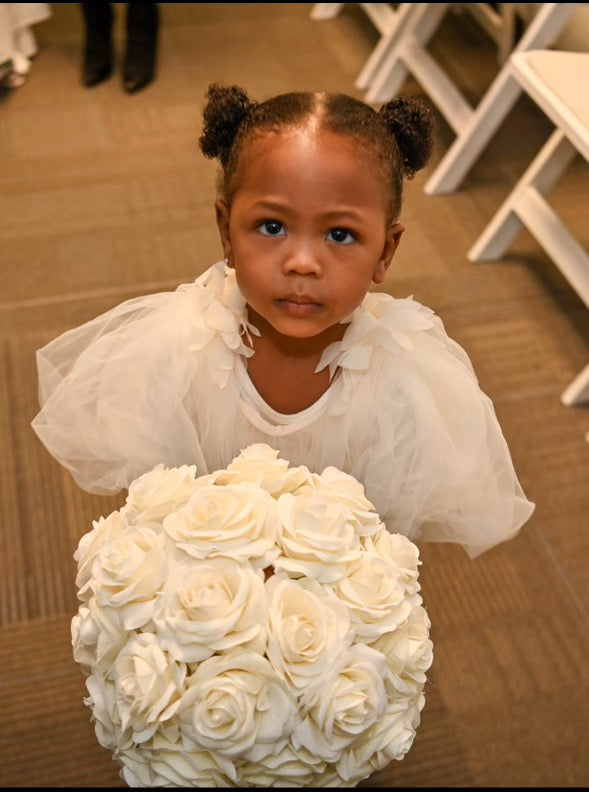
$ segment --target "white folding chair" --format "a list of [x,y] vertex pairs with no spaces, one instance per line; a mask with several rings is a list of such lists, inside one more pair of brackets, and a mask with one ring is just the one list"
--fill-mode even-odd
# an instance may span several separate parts
[[[429,35],[434,32],[449,7],[458,12],[468,12],[498,45],[498,62],[503,62],[512,48],[515,25],[515,13],[513,9],[519,4],[495,4],[498,8],[489,3],[415,4],[396,4],[395,10],[389,3],[358,3],[380,34],[379,40],[357,78],[354,85],[361,90],[368,89],[387,67],[387,59],[401,31],[411,30],[414,23],[415,13],[420,7],[419,17],[424,14],[431,15],[431,26]],[[319,20],[336,18],[346,3],[318,3],[313,5],[310,18]]]
[[[452,193],[458,186],[514,104],[521,92],[520,86],[512,78],[507,67],[507,60],[501,65],[495,78],[476,107],[472,107],[428,50],[428,45],[447,12],[454,6],[463,5],[465,10],[481,4],[399,4],[394,27],[382,37],[371,57],[375,65],[370,73],[366,65],[356,83],[358,88],[367,88],[365,99],[372,104],[380,104],[399,94],[408,75],[413,76],[442,114],[456,134],[455,140],[426,183],[424,189],[427,194]],[[554,43],[579,4],[571,3],[541,3],[512,51],[519,52],[549,47]],[[375,56],[379,50],[378,64]]]
[[[469,252],[468,257],[472,262],[501,258],[521,228],[525,226],[542,246],[584,302],[589,309],[589,255],[568,230],[545,198],[573,160],[579,154],[589,163],[589,52],[574,52],[541,49],[512,53],[506,67],[510,79],[529,95],[555,125],[553,133],[527,169]],[[560,396],[566,406],[589,402],[589,363]]]
[[[456,190],[521,94],[521,86],[512,76],[507,59],[476,107],[463,109],[462,121],[453,127],[458,135],[423,187],[427,195],[446,194]],[[546,3],[538,5],[538,9],[529,22],[522,36],[513,49],[513,53],[552,47],[579,3]]]
[[458,3],[453,4],[453,9],[458,11],[463,10],[468,12],[495,42],[497,46],[497,61],[501,64],[505,61],[513,48],[515,40],[517,11],[521,4],[513,3],[468,3],[464,4]]

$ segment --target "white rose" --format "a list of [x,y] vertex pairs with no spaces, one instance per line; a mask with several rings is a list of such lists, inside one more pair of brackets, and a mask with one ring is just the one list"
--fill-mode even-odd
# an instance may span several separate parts
[[382,528],[382,522],[372,503],[366,498],[364,485],[354,477],[332,466],[327,466],[320,475],[315,473],[311,475],[310,488],[320,493],[324,493],[338,500],[348,508],[353,513],[353,522],[356,532],[360,536],[372,535]]
[[360,558],[363,551],[355,530],[352,514],[338,499],[312,492],[299,495],[285,494],[279,498],[277,504],[278,512],[282,525],[280,544],[282,555],[277,558],[274,565],[276,570],[283,570],[295,577],[303,575],[317,580],[322,583],[335,581],[346,575],[348,564]]
[[381,653],[363,644],[354,644],[343,659],[343,665],[325,678],[320,689],[316,689],[309,697],[303,692],[302,702],[308,711],[306,716],[293,735],[293,745],[298,748],[302,746],[329,762],[336,762],[344,749],[348,747],[379,718],[386,704],[386,694],[383,678],[386,672],[386,659]]
[[74,660],[80,665],[82,673],[88,677],[92,672],[92,668],[95,658],[95,645],[91,642],[86,643],[80,639],[79,633],[81,626],[90,612],[88,607],[80,606],[77,613],[72,619],[70,623],[71,639]]
[[269,630],[267,654],[276,670],[287,679],[297,692],[321,685],[328,672],[347,650],[351,643],[352,635],[348,613],[345,607],[327,592],[316,581],[304,578],[295,580],[279,575],[275,575],[266,581],[269,615]]
[[274,787],[306,787],[323,785],[324,776],[327,765],[321,758],[304,748],[296,749],[289,743],[283,747],[281,751],[267,755],[255,763],[247,762],[239,765],[237,772],[237,786],[265,788]]
[[357,786],[357,783],[346,782],[339,774],[335,768],[332,768],[325,773],[320,780],[320,786],[324,788],[331,788],[335,787],[342,788]]
[[157,637],[150,633],[142,633],[131,636],[114,663],[112,673],[117,695],[117,705],[123,729],[132,728],[134,742],[139,743],[149,739],[161,723],[171,718],[177,710],[184,687],[187,671],[185,663],[179,663],[161,649]]
[[383,633],[393,630],[409,616],[412,607],[406,596],[405,590],[398,580],[396,566],[378,555],[366,552],[360,559],[349,565],[346,577],[329,586],[348,609],[356,635],[367,643],[371,643]]
[[225,555],[240,560],[248,560],[257,568],[267,567],[279,553],[276,542],[279,525],[276,515],[276,505],[274,500],[267,492],[247,482],[224,486],[207,486],[197,490],[185,506],[164,520],[164,529],[184,552],[195,558],[203,558]]
[[392,632],[386,633],[379,637],[372,645],[386,656],[389,673],[389,679],[392,685],[399,691],[406,694],[411,694],[422,689],[426,679],[426,673],[432,664],[433,660],[433,642],[429,639],[430,619],[424,607],[415,604],[407,621]]
[[287,492],[293,492],[309,480],[310,473],[305,466],[295,467],[290,467],[288,461],[278,458],[278,451],[265,444],[252,444],[245,449],[229,464],[226,469],[217,473],[217,483],[226,485],[242,482],[249,482],[262,488],[275,498]]
[[346,781],[355,783],[384,768],[393,760],[401,760],[409,750],[414,740],[419,718],[419,708],[412,701],[388,702],[378,720],[347,749],[343,751],[336,765],[338,773]]
[[[205,787],[212,788],[233,786],[236,776],[235,769],[231,761],[219,762],[210,751],[184,751],[181,742],[168,740],[158,732],[150,741],[139,746],[132,746],[118,753],[117,758],[123,765],[122,776],[129,787]],[[225,765],[226,773],[221,764]]]
[[94,596],[89,602],[88,606],[81,605],[71,622],[71,626],[73,653],[74,658],[80,665],[85,674],[91,673],[92,666],[97,665],[103,674],[108,675],[109,671],[120,650],[127,641],[127,633],[121,628],[116,610],[99,607]]
[[130,788],[150,788],[156,786],[155,781],[156,777],[150,766],[149,758],[145,749],[145,743],[138,747],[132,747],[117,754],[117,759],[122,765],[120,776]]
[[165,574],[166,558],[164,548],[165,534],[159,534],[147,527],[130,527],[120,536],[101,548],[95,557],[92,568],[93,579],[92,586],[98,605],[116,609],[123,627],[128,630],[139,628],[147,623],[151,617],[155,606],[155,598],[163,582]]
[[217,557],[211,559],[177,563],[170,569],[154,616],[154,620],[162,648],[170,653],[175,659],[190,663],[202,661],[215,652],[221,652],[240,645],[263,655],[265,646],[267,627],[267,612],[263,574],[230,558]]
[[115,685],[113,681],[104,677],[100,672],[95,669],[85,682],[89,695],[83,702],[91,709],[97,739],[100,745],[112,751],[119,750],[130,746],[132,742],[132,729],[123,729],[117,706],[117,694]]
[[195,465],[185,465],[175,468],[167,468],[160,464],[150,471],[138,477],[129,486],[124,512],[130,524],[155,523],[161,524],[165,517],[187,502],[197,488]]
[[225,756],[255,761],[280,749],[288,740],[296,724],[297,706],[295,699],[266,658],[257,654],[238,649],[222,655],[215,655],[202,662],[188,680],[188,687],[182,698],[178,714],[182,732],[191,747],[208,749]]
[[420,602],[421,598],[417,596],[420,589],[418,577],[418,570],[421,563],[417,546],[403,534],[391,533],[384,528],[373,537],[365,539],[365,550],[375,552],[383,558],[395,565],[399,581],[409,595],[413,597],[413,602]]
[[125,529],[126,524],[119,511],[115,511],[106,517],[100,517],[98,521],[93,521],[93,529],[82,536],[73,555],[77,563],[78,570],[76,580],[76,584],[79,590],[78,597],[86,603],[92,595],[90,584],[92,577],[92,565],[95,557],[102,547],[122,535]]
[[352,787],[357,786],[357,783],[353,783],[347,782],[341,777],[337,771],[337,768],[330,767],[330,769],[324,773],[320,780],[319,785],[324,788],[343,787]]

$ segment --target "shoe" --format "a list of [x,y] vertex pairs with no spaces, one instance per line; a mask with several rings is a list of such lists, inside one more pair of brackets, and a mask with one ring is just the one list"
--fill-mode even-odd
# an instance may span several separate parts
[[80,4],[82,8],[85,26],[85,38],[82,74],[82,82],[87,87],[91,87],[100,83],[109,77],[113,69],[112,24],[112,10],[109,2],[85,2]]
[[159,23],[159,9],[156,3],[135,2],[128,4],[127,17],[127,46],[123,69],[123,87],[127,93],[134,93],[145,87],[152,82],[155,76],[155,67],[158,41]]

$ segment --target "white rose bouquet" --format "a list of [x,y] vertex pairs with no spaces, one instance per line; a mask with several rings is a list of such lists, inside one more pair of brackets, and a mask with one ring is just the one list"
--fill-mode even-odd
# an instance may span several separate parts
[[160,465],[131,483],[124,507],[93,523],[93,529],[82,537],[76,551],[79,610],[72,620],[73,655],[86,676],[87,698],[99,743],[122,765],[121,776],[130,787],[175,786],[194,787],[353,786],[393,760],[402,760],[412,745],[424,703],[424,686],[433,655],[429,619],[419,593],[417,548],[405,536],[388,533],[356,479],[330,466],[320,475],[282,460],[268,445],[253,445],[243,451],[227,468],[198,478],[194,465],[168,469]]

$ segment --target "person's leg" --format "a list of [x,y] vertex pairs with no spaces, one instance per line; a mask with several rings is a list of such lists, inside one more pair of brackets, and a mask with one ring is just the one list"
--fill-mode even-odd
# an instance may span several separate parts
[[110,2],[84,2],[79,4],[81,8],[84,22],[84,42],[82,76],[83,84],[89,88],[103,81],[111,75],[113,63],[112,36],[113,13]]
[[123,73],[123,84],[126,92],[133,93],[149,84],[154,78],[158,43],[159,23],[159,9],[157,3],[141,2],[130,2],[127,8],[127,42]]

